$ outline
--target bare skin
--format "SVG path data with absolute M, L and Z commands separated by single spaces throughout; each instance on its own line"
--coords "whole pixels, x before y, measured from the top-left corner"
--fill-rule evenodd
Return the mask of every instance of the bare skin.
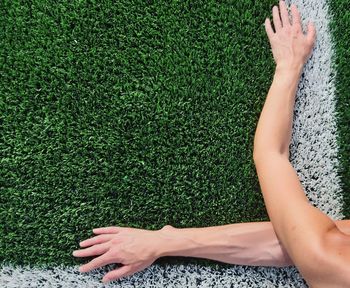
M 305 194 L 295 171 L 289 161 L 289 146 L 291 138 L 293 111 L 296 91 L 303 66 L 308 59 L 313 47 L 316 36 L 315 27 L 309 24 L 307 35 L 303 34 L 299 12 L 294 4 L 291 8 L 294 23 L 289 20 L 287 8 L 284 1 L 280 1 L 280 18 L 278 7 L 273 7 L 273 20 L 276 32 L 272 29 L 270 20 L 266 19 L 265 26 L 276 64 L 276 72 L 257 125 L 254 142 L 254 160 L 266 208 L 277 236 L 295 265 L 308 283 L 310 287 L 350 287 L 349 267 L 350 255 L 349 236 L 341 232 L 333 220 L 321 211 L 310 204 Z
M 79 268 L 80 272 L 88 272 L 99 267 L 113 263 L 120 263 L 125 266 L 109 271 L 101 281 L 106 282 L 129 276 L 150 266 L 157 258 L 165 256 L 179 256 L 203 258 L 234 264 L 257 266 L 268 266 L 281 267 L 294 265 L 288 254 L 276 235 L 271 222 L 264 222 L 238 223 L 211 227 L 189 228 L 178 228 L 168 225 L 158 230 L 150 230 L 127 227 L 120 227 L 114 226 L 97 228 L 93 230 L 95 236 L 80 242 L 80 247 L 85 249 L 76 250 L 73 255 L 79 257 L 99 256 Z M 343 232 L 350 235 L 350 220 L 334 221 Z
M 309 23 L 306 36 L 302 31 L 299 12 L 295 5 L 291 5 L 292 23 L 288 17 L 288 9 L 282 0 L 278 6 L 273 7 L 274 32 L 269 19 L 265 20 L 265 28 L 276 64 L 276 71 L 257 126 L 254 142 L 254 160 L 266 207 L 271 221 L 229 224 L 220 226 L 196 228 L 178 228 L 168 225 L 156 231 L 127 227 L 103 227 L 94 229 L 95 236 L 79 243 L 82 249 L 72 252 L 75 257 L 99 256 L 79 268 L 80 272 L 87 272 L 110 263 L 120 263 L 124 266 L 108 272 L 101 281 L 107 282 L 131 275 L 148 267 L 158 258 L 164 256 L 185 256 L 211 259 L 233 264 L 281 267 L 295 265 L 311 288 L 323 288 L 350 287 L 349 267 L 350 255 L 350 220 L 334 221 L 308 202 L 299 180 L 289 161 L 289 145 L 291 136 L 292 118 L 296 90 L 302 69 L 312 50 L 316 34 L 314 26 Z

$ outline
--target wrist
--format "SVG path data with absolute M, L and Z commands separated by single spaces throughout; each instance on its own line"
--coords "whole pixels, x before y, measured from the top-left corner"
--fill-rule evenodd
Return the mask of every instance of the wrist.
M 276 85 L 292 85 L 296 88 L 299 81 L 302 73 L 303 67 L 302 65 L 296 65 L 294 66 L 276 66 L 275 72 L 273 78 L 274 82 L 279 83 Z
M 300 62 L 290 64 L 282 63 L 277 64 L 275 70 L 276 73 L 287 74 L 296 74 L 300 75 L 303 69 L 304 65 L 304 64 Z
M 170 225 L 167 225 L 157 231 L 157 236 L 158 241 L 156 247 L 156 254 L 157 258 L 167 256 L 192 256 L 191 252 L 195 249 L 197 245 L 193 238 L 194 236 L 192 232 L 192 228 L 176 228 Z

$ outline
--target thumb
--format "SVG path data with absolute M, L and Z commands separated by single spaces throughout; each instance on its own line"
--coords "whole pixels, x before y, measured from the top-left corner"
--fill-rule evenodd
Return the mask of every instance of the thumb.
M 311 47 L 312 45 L 313 47 L 314 42 L 316 38 L 316 30 L 315 26 L 313 22 L 309 22 L 307 29 L 307 33 L 306 38 L 307 36 L 307 41 Z
M 117 269 L 115 269 L 109 272 L 103 277 L 102 281 L 105 283 L 109 281 L 111 281 L 133 274 L 132 267 L 129 265 L 125 265 Z

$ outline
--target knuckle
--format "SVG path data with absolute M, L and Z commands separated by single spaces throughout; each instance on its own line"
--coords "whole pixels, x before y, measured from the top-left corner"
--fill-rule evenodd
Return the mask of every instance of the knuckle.
M 112 238 L 110 241 L 110 242 L 112 245 L 116 245 L 120 243 L 121 242 L 117 239 L 119 238 Z
M 108 254 L 110 258 L 117 259 L 115 258 L 121 259 L 120 250 L 118 247 L 114 247 L 110 249 Z
M 300 35 L 300 31 L 296 30 L 292 30 L 290 34 L 294 37 L 298 37 Z
M 118 260 L 115 254 L 111 253 L 111 251 L 107 251 L 109 252 L 105 253 L 104 258 L 103 256 L 104 260 L 105 261 L 110 263 L 114 262 L 118 262 L 116 261 Z
M 292 33 L 292 31 L 289 26 L 285 26 L 284 29 L 286 31 L 287 35 L 293 34 Z
M 117 254 L 119 250 L 119 246 L 117 245 L 112 245 L 109 250 L 111 254 L 112 253 L 115 254 L 116 252 Z

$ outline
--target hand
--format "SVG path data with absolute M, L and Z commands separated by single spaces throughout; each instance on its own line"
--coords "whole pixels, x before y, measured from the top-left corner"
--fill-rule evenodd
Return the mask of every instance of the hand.
M 290 22 L 287 7 L 284 1 L 279 1 L 280 13 L 278 7 L 274 6 L 272 10 L 273 12 L 273 21 L 276 32 L 274 32 L 271 25 L 270 19 L 266 17 L 265 24 L 265 29 L 270 42 L 274 59 L 277 67 L 290 69 L 291 68 L 302 68 L 311 53 L 316 37 L 316 30 L 313 23 L 309 21 L 307 34 L 304 35 L 301 24 L 300 14 L 295 4 L 291 4 L 292 22 Z
M 102 281 L 107 282 L 122 277 L 131 275 L 148 267 L 158 258 L 156 254 L 158 240 L 157 231 L 148 230 L 125 227 L 118 227 L 112 226 L 110 227 L 104 227 L 93 229 L 93 232 L 100 235 L 90 238 L 79 243 L 81 247 L 86 247 L 90 246 L 89 248 L 73 251 L 73 256 L 79 257 L 100 256 L 95 258 L 86 264 L 82 265 L 79 269 L 80 272 L 87 272 L 98 267 L 113 263 L 120 263 L 125 265 L 109 272 L 103 277 Z

